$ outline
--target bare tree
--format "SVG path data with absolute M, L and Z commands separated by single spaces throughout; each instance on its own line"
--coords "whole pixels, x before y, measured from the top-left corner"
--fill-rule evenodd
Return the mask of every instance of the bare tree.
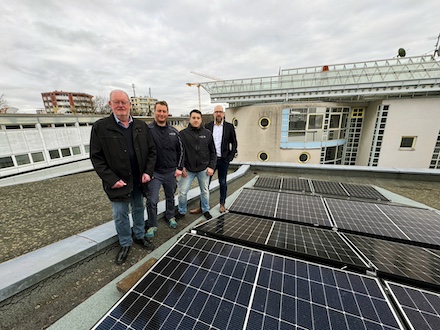
M 4 94 L 1 94 L 0 99 L 0 110 L 8 107 L 8 103 L 4 97 Z
M 111 110 L 108 104 L 108 101 L 106 97 L 100 96 L 95 96 L 94 99 L 94 113 L 96 113 L 107 114 L 111 112 Z

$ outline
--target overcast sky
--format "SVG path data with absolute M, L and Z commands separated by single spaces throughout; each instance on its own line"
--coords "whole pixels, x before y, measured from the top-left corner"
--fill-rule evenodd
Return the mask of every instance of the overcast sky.
M 57 90 L 86 93 L 107 98 L 111 89 L 122 89 L 132 96 L 134 83 L 137 96 L 148 96 L 150 87 L 152 97 L 167 100 L 173 115 L 180 115 L 198 107 L 197 87 L 189 87 L 185 84 L 211 81 L 190 71 L 224 79 L 245 78 L 276 75 L 280 69 L 294 68 L 393 58 L 400 47 L 406 49 L 408 57 L 433 53 L 440 30 L 440 0 L 377 0 L 368 1 L 334 0 L 323 1 L 307 0 L 140 0 L 131 1 L 107 0 L 2 0 L 0 6 L 0 92 L 9 104 L 22 110 L 43 108 L 41 93 Z M 213 107 L 208 94 L 201 88 L 202 112 L 211 112 Z

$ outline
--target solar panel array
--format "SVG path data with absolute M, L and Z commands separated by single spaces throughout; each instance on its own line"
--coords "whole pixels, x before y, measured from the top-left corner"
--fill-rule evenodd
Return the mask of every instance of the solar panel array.
M 289 254 L 302 257 L 306 257 L 319 260 L 323 260 L 336 266 L 341 266 L 348 265 L 366 269 L 367 265 L 350 247 L 338 233 L 330 230 L 259 218 L 240 214 L 229 213 L 221 216 L 214 221 L 206 222 L 194 228 L 197 232 L 233 242 L 244 244 L 250 244 L 250 246 L 259 247 L 263 246 L 277 250 L 283 250 L 285 254 Z
M 440 214 L 429 210 L 374 202 L 376 191 L 343 184 L 319 184 L 322 196 L 295 193 L 301 185 L 315 188 L 308 179 L 259 178 L 255 187 L 272 189 L 243 189 L 229 208 L 229 212 L 195 227 L 192 234 L 185 234 L 123 298 L 96 324 L 96 329 L 364 329 L 439 329 L 440 287 Z M 329 198 L 327 193 L 338 190 L 337 185 L 351 195 L 371 201 Z M 391 295 L 385 294 L 385 289 L 390 291 Z
M 329 196 L 336 196 L 359 199 L 383 201 L 387 201 L 389 200 L 373 187 L 368 185 L 364 185 L 329 181 L 315 180 L 310 180 L 301 178 L 279 177 L 259 176 L 254 184 L 254 188 L 260 188 L 287 191 L 295 191 L 307 193 L 314 192 L 315 194 Z
M 93 329 L 289 329 L 402 329 L 403 327 L 392 307 L 378 280 L 371 277 L 324 266 L 195 235 L 185 234 L 167 254 L 157 262 L 138 284 L 129 291 L 99 322 Z
M 328 226 L 332 226 L 331 222 L 322 198 L 321 197 L 288 193 L 250 189 L 243 189 L 239 196 L 229 208 L 230 211 L 240 213 L 249 214 L 272 218 L 282 219 L 288 221 L 307 223 L 314 225 Z

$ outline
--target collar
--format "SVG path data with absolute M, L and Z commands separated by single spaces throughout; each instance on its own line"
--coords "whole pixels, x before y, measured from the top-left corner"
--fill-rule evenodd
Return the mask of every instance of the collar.
M 113 112 L 113 116 L 115 120 L 118 125 L 124 128 L 126 128 L 124 124 L 123 125 L 122 121 L 119 120 Z M 133 119 L 131 115 L 130 114 L 129 121 L 128 126 L 129 126 L 133 123 Z

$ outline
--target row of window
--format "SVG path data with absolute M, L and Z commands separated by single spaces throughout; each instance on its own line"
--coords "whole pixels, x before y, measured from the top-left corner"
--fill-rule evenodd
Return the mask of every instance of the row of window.
M 37 163 L 45 161 L 45 154 L 41 151 L 39 152 L 28 153 L 22 154 L 3 157 L 0 157 L 0 169 L 31 164 L 32 163 Z M 49 150 L 49 155 L 50 159 L 56 159 L 68 157 L 81 154 L 81 150 L 80 146 L 76 146 L 67 148 L 55 149 Z M 90 148 L 88 144 L 84 146 L 86 154 L 90 153 Z
M 304 152 L 300 154 L 298 158 L 298 162 L 305 164 L 305 163 L 309 162 L 310 158 L 310 154 L 308 152 Z M 259 160 L 265 162 L 269 160 L 269 155 L 267 152 L 261 151 L 263 152 L 259 152 L 257 156 Z
M 35 129 L 37 128 L 36 124 L 16 124 L 12 125 L 0 125 L 0 130 L 10 130 L 29 129 Z M 42 123 L 40 124 L 42 128 L 49 128 L 68 127 L 76 127 L 76 123 L 62 123 L 48 124 Z M 77 123 L 80 127 L 92 125 L 91 123 Z

